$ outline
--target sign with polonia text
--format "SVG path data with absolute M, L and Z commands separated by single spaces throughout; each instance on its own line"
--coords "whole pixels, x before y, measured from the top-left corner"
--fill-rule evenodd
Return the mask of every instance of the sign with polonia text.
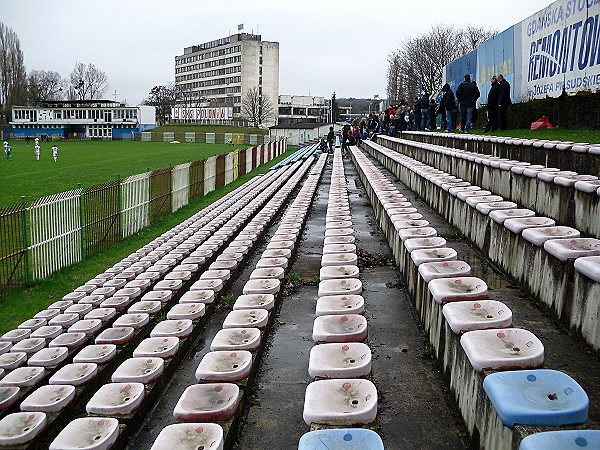
M 173 121 L 186 120 L 191 121 L 214 120 L 220 121 L 231 120 L 233 119 L 233 108 L 231 107 L 198 108 L 190 108 L 176 107 L 171 109 L 171 116 Z

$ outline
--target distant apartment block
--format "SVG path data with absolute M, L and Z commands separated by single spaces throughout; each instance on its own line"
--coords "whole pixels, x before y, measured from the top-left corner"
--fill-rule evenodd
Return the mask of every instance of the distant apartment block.
M 257 88 L 260 95 L 265 96 L 272 104 L 276 115 L 279 91 L 279 42 L 262 41 L 261 36 L 242 32 L 224 38 L 185 48 L 183 54 L 175 57 L 175 84 L 178 96 L 177 107 L 233 108 L 233 120 L 242 120 L 242 101 L 247 92 L 253 88 Z

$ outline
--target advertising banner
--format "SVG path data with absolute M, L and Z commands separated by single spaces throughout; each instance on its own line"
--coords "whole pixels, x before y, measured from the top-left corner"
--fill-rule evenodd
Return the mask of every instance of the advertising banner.
M 507 81 L 513 86 L 515 86 L 514 41 L 514 26 L 490 39 L 482 43 L 478 49 L 477 62 L 477 71 L 478 75 L 477 80 L 481 95 L 480 100 L 480 104 L 487 104 L 487 98 L 491 85 L 490 80 L 493 75 L 502 74 Z M 510 89 L 513 102 L 514 102 L 514 89 Z
M 580 91 L 597 91 L 600 86 L 600 25 L 599 21 L 600 7 L 598 0 L 558 0 L 521 23 L 521 56 L 522 84 L 520 92 L 527 98 L 559 97 L 563 90 L 569 94 L 574 94 Z
M 176 121 L 181 120 L 201 121 L 202 120 L 233 120 L 233 107 L 201 108 L 190 108 L 176 107 L 172 109 L 171 114 L 172 120 Z

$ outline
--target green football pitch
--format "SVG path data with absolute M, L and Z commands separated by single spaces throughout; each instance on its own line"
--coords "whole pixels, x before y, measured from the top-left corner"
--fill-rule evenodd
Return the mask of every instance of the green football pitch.
M 84 187 L 123 178 L 127 176 L 167 167 L 230 152 L 237 148 L 245 148 L 249 145 L 189 143 L 171 144 L 167 142 L 111 141 L 74 141 L 56 142 L 59 149 L 58 162 L 54 162 L 51 149 L 53 142 L 42 142 L 40 161 L 36 160 L 33 141 L 27 146 L 25 141 L 10 141 L 12 149 L 12 161 L 8 161 L 4 152 L 0 153 L 0 207 L 19 202 L 22 195 L 29 201 L 40 197 L 78 188 L 79 183 Z

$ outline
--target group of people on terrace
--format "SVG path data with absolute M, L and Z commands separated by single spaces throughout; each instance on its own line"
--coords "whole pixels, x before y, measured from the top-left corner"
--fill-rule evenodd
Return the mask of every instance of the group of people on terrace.
M 438 103 L 427 91 L 419 97 L 415 97 L 412 103 L 402 100 L 396 105 L 389 107 L 379 115 L 371 114 L 367 118 L 363 118 L 358 128 L 366 133 L 360 135 L 363 139 L 372 134 L 380 134 L 384 133 L 390 136 L 394 136 L 403 131 L 426 131 L 438 129 L 437 117 L 441 116 L 439 129 L 449 132 L 454 129 L 458 129 L 463 133 L 468 133 L 477 121 L 478 115 L 476 104 L 481 95 L 476 82 L 471 80 L 471 76 L 466 74 L 462 83 L 453 91 L 447 82 L 442 88 Z M 484 132 L 507 129 L 507 111 L 511 103 L 510 84 L 501 73 L 490 78 L 491 84 L 487 99 L 487 114 L 485 122 Z

